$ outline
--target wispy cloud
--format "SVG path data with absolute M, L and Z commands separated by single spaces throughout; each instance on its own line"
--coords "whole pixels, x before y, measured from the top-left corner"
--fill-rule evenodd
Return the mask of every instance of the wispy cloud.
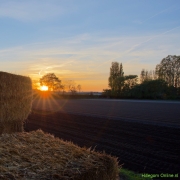
M 28 1 L 8 0 L 10 1 L 5 1 L 1 2 L 0 9 L 0 17 L 7 17 L 23 21 L 32 21 L 45 20 L 59 16 L 60 16 L 63 14 L 74 10 L 75 8 L 69 5 L 67 6 L 68 5 L 65 6 L 62 1 L 52 0 L 51 2 L 47 0 L 39 1 L 34 0 Z
M 175 6 L 178 4 L 171 6 L 154 14 L 146 19 L 142 21 L 135 21 L 138 22 L 140 24 L 142 24 L 148 21 L 153 18 L 154 18 L 161 14 L 174 10 L 176 10 L 180 9 Z
M 179 29 L 180 29 L 179 18 L 179 1 L 174 4 L 168 0 L 163 1 L 163 4 L 159 2 L 145 2 L 136 1 L 136 6 L 131 5 L 127 2 L 118 1 L 114 3 L 107 1 L 102 3 L 98 1 L 94 1 L 71 0 L 67 1 L 61 0 L 45 0 L 41 1 L 33 0 L 29 1 L 17 0 L 0 0 L 0 21 L 2 25 L 0 36 L 1 41 L 0 48 L 0 70 L 29 76 L 34 79 L 38 79 L 46 73 L 53 72 L 63 79 L 71 79 L 88 84 L 90 82 L 92 87 L 94 83 L 106 86 L 109 74 L 109 70 L 112 61 L 122 62 L 124 68 L 125 74 L 139 74 L 142 68 L 149 68 L 153 69 L 160 60 L 170 54 L 176 54 L 180 52 L 179 44 L 180 40 Z M 135 19 L 140 20 L 138 23 L 131 23 Z
M 97 81 L 97 76 L 100 82 L 101 80 L 106 87 L 109 74 L 109 69 L 112 61 L 122 62 L 124 67 L 125 74 L 139 74 L 142 68 L 147 68 L 154 69 L 156 64 L 160 62 L 161 59 L 172 53 L 178 54 L 179 47 L 175 44 L 171 44 L 172 38 L 178 42 L 180 41 L 179 33 L 175 31 L 180 27 L 176 27 L 157 35 L 145 36 L 119 37 L 108 37 L 110 38 L 99 37 L 96 35 L 85 34 L 50 42 L 45 42 L 25 45 L 26 46 L 0 50 L 0 58 L 5 60 L 1 64 L 1 68 L 5 69 L 10 67 L 8 61 L 13 58 L 11 72 L 14 72 L 13 66 L 20 74 L 28 75 L 34 79 L 38 79 L 44 74 L 52 72 L 56 74 L 63 79 L 72 79 L 80 83 L 84 83 L 85 79 L 88 81 Z
M 176 29 L 180 28 L 180 26 L 178 26 L 169 30 L 159 34 L 149 38 L 146 40 L 137 44 L 136 44 L 130 48 L 130 49 L 125 52 L 128 53 L 133 50 L 134 50 L 138 47 L 144 44 L 145 43 L 146 43 L 154 39 L 166 34 Z
M 150 37 L 149 36 L 145 37 L 144 36 L 145 40 L 142 41 L 141 40 L 142 38 L 143 37 L 139 38 L 140 39 L 138 40 L 142 42 L 138 42 L 139 43 L 133 45 L 128 49 L 127 49 L 122 53 L 121 54 L 121 55 L 116 57 L 113 59 L 112 60 L 118 59 L 126 55 L 129 55 L 133 53 L 130 53 L 141 47 L 143 48 L 146 47 L 147 46 L 146 43 L 150 41 L 154 40 L 154 45 L 156 46 L 162 42 L 163 38 L 165 38 L 163 39 L 167 38 L 162 36 L 170 32 L 179 28 L 180 28 L 180 26 L 178 26 L 176 27 L 171 29 L 156 35 L 154 35 Z M 158 40 L 155 39 L 159 38 L 162 40 L 159 40 L 159 43 Z M 179 37 L 178 35 L 177 37 Z M 156 43 L 157 41 L 157 45 Z M 143 45 L 144 47 L 142 47 Z M 168 44 L 167 45 L 168 47 Z M 142 52 L 142 49 L 141 50 Z

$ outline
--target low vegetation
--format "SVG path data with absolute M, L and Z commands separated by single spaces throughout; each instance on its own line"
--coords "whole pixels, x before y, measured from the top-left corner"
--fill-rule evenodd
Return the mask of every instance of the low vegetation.
M 120 171 L 119 176 L 120 176 L 120 180 L 122 179 L 123 180 L 145 180 L 143 179 L 147 180 L 151 180 L 151 178 L 145 178 L 141 176 L 143 175 L 139 174 L 138 174 L 132 171 L 122 168 L 123 169 L 118 170 Z

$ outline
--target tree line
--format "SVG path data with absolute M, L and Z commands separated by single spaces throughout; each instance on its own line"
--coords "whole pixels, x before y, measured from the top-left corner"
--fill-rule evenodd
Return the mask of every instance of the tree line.
M 180 56 L 173 55 L 168 55 L 167 57 L 162 59 L 160 63 L 161 64 L 157 64 L 155 70 L 148 71 L 148 70 L 143 69 L 140 73 L 140 77 L 138 80 L 138 75 L 124 75 L 123 67 L 122 63 L 114 62 L 112 62 L 110 69 L 110 75 L 108 79 L 108 85 L 109 89 L 104 89 L 103 92 L 103 96 L 113 98 L 124 98 L 147 99 L 180 99 Z
M 78 91 L 80 92 L 82 88 L 80 84 L 79 84 L 76 86 L 75 82 L 72 80 L 67 80 L 67 81 L 63 83 L 54 73 L 48 73 L 46 74 L 40 78 L 38 82 L 40 83 L 40 86 L 47 86 L 49 91 L 54 91 L 63 93 L 67 90 L 73 94 L 74 94 Z M 34 82 L 34 84 L 38 83 L 36 82 L 38 81 Z M 37 89 L 37 86 L 35 86 L 35 89 Z

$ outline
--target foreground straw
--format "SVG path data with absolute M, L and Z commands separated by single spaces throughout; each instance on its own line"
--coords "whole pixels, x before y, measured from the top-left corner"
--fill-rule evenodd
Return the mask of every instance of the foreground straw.
M 12 74 L 4 72 L 0 72 L 0 134 L 5 133 L 22 132 L 23 130 L 23 125 L 24 121 L 28 116 L 31 110 L 32 102 L 32 83 L 30 78 L 28 77 L 17 75 Z
M 114 180 L 117 178 L 118 170 L 118 163 L 116 158 L 110 156 L 103 153 L 98 153 L 85 148 L 81 148 L 69 142 L 65 142 L 48 134 L 45 134 L 40 130 L 29 133 L 4 134 L 0 136 L 0 157 L 0 179 L 16 179 L 20 180 L 37 179 L 49 179 L 72 180 Z

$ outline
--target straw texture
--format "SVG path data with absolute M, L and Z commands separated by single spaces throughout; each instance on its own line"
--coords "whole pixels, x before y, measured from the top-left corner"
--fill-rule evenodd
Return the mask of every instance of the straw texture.
M 32 102 L 32 83 L 30 78 L 28 77 L 17 75 L 12 74 L 4 72 L 0 72 L 0 134 L 5 133 L 9 133 L 18 131 L 18 132 L 23 130 L 23 123 L 24 121 L 28 116 L 31 110 Z
M 63 180 L 116 180 L 118 173 L 118 164 L 117 160 L 118 159 L 104 153 L 100 153 L 93 151 L 89 149 L 81 148 L 77 146 L 70 142 L 66 142 L 58 138 L 54 138 L 51 134 L 46 134 L 40 130 L 36 131 L 10 134 L 4 134 L 0 136 L 0 150 L 1 154 L 0 163 L 0 179 L 4 180 L 10 178 L 16 180 L 28 180 L 41 179 L 52 180 L 56 179 Z

